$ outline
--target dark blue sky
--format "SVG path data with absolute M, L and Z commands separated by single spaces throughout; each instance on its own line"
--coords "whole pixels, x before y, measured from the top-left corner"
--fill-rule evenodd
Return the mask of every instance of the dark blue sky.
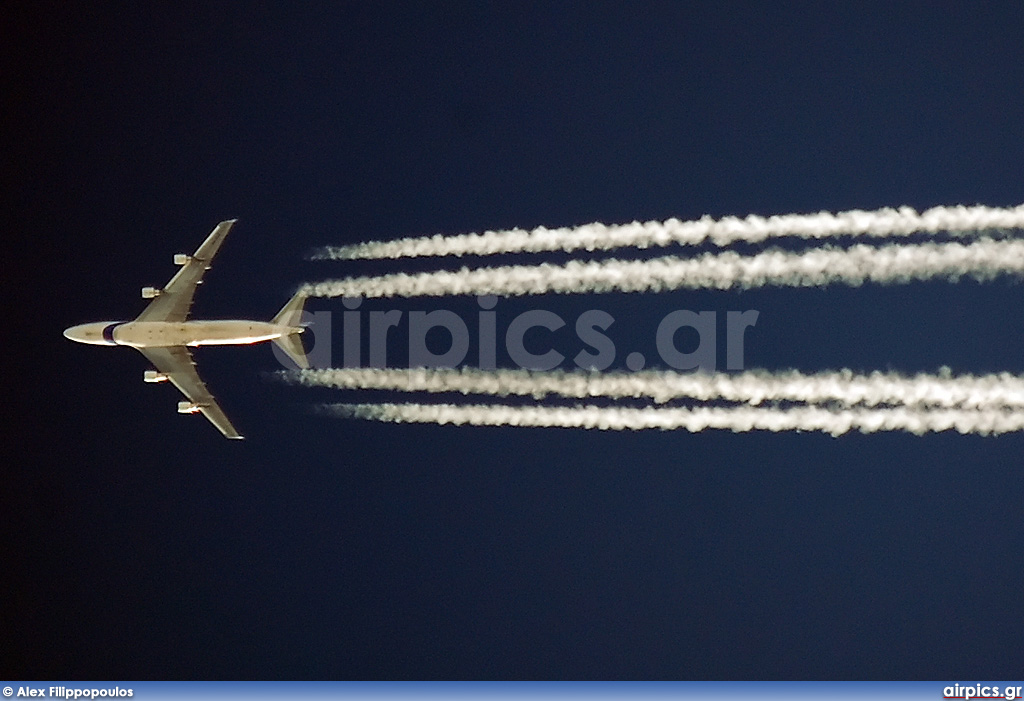
M 644 433 L 384 425 L 329 420 L 306 413 L 312 402 L 366 395 L 310 392 L 267 383 L 260 374 L 277 366 L 268 347 L 198 349 L 199 370 L 248 441 L 226 442 L 200 418 L 178 417 L 173 389 L 141 383 L 146 364 L 138 352 L 71 345 L 60 330 L 85 321 L 134 317 L 143 307 L 138 288 L 169 279 L 172 253 L 192 250 L 221 218 L 241 219 L 196 298 L 196 316 L 270 318 L 300 281 L 394 269 L 384 264 L 308 263 L 303 254 L 319 244 L 509 227 L 939 204 L 1015 205 L 1024 201 L 1024 7 L 1006 2 L 721 3 L 439 4 L 351 3 L 163 6 L 123 3 L 71 10 L 59 2 L 9 14 L 4 33 L 7 211 L 5 280 L 17 324 L 8 340 L 4 508 L 4 676 L 67 678 L 990 678 L 1019 676 L 1024 621 L 1024 483 L 1021 436 Z M 499 321 L 540 306 L 572 318 L 590 308 L 606 309 L 618 320 L 616 340 L 649 350 L 658 321 L 672 310 L 760 310 L 746 345 L 747 367 L 919 371 L 1022 372 L 1022 287 L 1003 278 L 991 283 L 519 299 L 499 303 Z M 364 308 L 476 311 L 473 300 L 384 300 Z M 335 312 L 335 342 L 340 350 L 340 302 L 317 299 L 310 309 Z

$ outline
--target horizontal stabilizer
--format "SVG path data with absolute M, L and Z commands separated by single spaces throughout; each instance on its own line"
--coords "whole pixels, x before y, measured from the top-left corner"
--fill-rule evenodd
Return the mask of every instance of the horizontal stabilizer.
M 272 320 L 272 324 L 291 326 L 296 327 L 300 325 L 303 308 L 307 298 L 306 294 L 298 291 L 292 298 L 275 316 Z
M 309 364 L 301 340 L 300 334 L 304 330 L 301 326 L 301 320 L 303 308 L 308 296 L 301 292 L 297 292 L 292 298 L 273 318 L 272 323 L 277 325 L 293 327 L 294 332 L 272 340 L 300 369 L 309 369 Z
M 289 358 L 301 369 L 309 369 L 309 364 L 305 352 L 301 342 L 301 337 L 300 333 L 294 333 L 289 335 L 283 336 L 273 339 L 273 343 L 286 353 Z

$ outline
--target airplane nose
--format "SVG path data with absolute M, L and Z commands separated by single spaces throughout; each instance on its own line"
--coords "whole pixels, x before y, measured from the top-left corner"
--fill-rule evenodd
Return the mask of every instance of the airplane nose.
M 97 323 L 90 323 L 73 326 L 64 330 L 63 335 L 70 340 L 81 343 L 99 345 L 116 345 L 112 338 L 106 338 L 105 332 L 114 324 L 106 322 L 99 322 Z

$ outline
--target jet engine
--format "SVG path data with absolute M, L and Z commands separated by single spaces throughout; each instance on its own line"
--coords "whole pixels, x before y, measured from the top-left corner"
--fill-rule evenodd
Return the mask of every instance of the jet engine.
M 191 256 L 182 253 L 174 254 L 173 260 L 175 265 L 181 266 L 185 265 L 191 261 Z
M 153 287 L 143 287 L 141 291 L 141 295 L 143 299 L 151 299 L 159 296 L 163 291 Z
M 169 376 L 154 370 L 144 371 L 144 382 L 151 383 L 157 383 L 169 380 Z
M 191 414 L 200 411 L 200 406 L 194 402 L 186 401 L 182 401 L 178 403 L 177 412 L 183 414 Z

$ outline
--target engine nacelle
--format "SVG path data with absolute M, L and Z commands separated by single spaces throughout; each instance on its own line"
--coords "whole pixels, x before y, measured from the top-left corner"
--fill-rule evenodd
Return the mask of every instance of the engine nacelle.
M 186 401 L 182 401 L 178 403 L 177 411 L 181 414 L 192 414 L 200 411 L 200 406 L 194 402 Z
M 144 372 L 144 382 L 151 383 L 157 383 L 170 380 L 168 376 L 155 370 L 148 370 Z
M 191 256 L 182 253 L 174 254 L 173 260 L 175 265 L 181 266 L 185 265 L 191 261 Z
M 158 296 L 162 293 L 162 290 L 152 287 L 143 287 L 141 291 L 141 295 L 143 299 L 150 299 L 154 298 Z

